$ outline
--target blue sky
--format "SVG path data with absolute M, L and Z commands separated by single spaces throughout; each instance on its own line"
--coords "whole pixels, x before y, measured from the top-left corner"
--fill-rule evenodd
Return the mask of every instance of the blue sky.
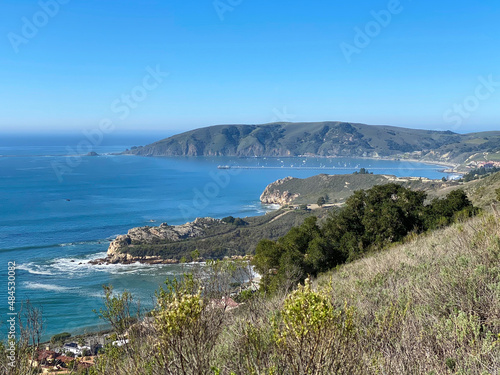
M 496 1 L 368 1 L 341 2 L 337 1 L 201 0 L 192 1 L 128 0 L 41 0 L 3 0 L 0 18 L 0 131 L 73 132 L 96 128 L 103 119 L 111 120 L 119 131 L 158 131 L 168 133 L 221 123 L 265 123 L 275 121 L 311 121 L 334 120 L 435 129 L 449 129 L 459 132 L 500 129 L 500 4 Z M 156 80 L 150 71 L 157 71 Z

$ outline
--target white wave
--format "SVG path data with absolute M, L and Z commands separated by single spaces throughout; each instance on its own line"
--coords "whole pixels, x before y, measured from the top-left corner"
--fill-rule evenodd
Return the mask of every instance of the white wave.
M 15 268 L 26 271 L 31 274 L 46 275 L 53 275 L 53 273 L 48 270 L 43 266 L 34 264 L 35 263 L 29 262 L 31 263 L 21 264 L 19 265 Z
M 169 267 L 172 265 L 160 264 L 146 264 L 138 262 L 127 264 L 91 264 L 90 262 L 98 259 L 102 259 L 106 257 L 106 252 L 99 253 L 93 254 L 83 258 L 64 258 L 54 259 L 53 263 L 49 266 L 58 272 L 62 272 L 66 274 L 86 273 L 95 272 L 105 272 L 116 275 L 123 274 L 123 275 L 130 274 L 150 274 L 152 270 L 156 270 Z M 172 272 L 172 276 L 178 273 Z
M 102 241 L 84 241 L 76 242 L 64 243 L 57 245 L 60 247 L 64 247 L 82 245 L 95 245 L 104 242 L 104 240 Z
M 60 247 L 74 246 L 76 244 L 74 243 L 63 243 L 58 245 Z
M 24 285 L 26 289 L 43 290 L 50 291 L 65 292 L 70 291 L 75 288 L 59 286 L 60 285 L 46 284 L 30 282 L 26 282 Z
M 98 253 L 89 255 L 84 258 L 74 258 L 70 257 L 66 258 L 60 258 L 54 259 L 50 267 L 58 271 L 67 273 L 70 272 L 74 273 L 79 272 L 88 272 L 94 266 L 90 264 L 90 262 L 97 259 L 106 258 L 106 252 Z

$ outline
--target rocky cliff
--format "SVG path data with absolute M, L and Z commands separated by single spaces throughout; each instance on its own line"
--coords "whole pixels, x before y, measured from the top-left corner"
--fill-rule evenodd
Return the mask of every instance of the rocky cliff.
M 260 197 L 261 203 L 268 204 L 278 204 L 282 206 L 288 204 L 289 204 L 299 197 L 299 194 L 290 193 L 288 190 L 283 189 L 283 185 L 287 182 L 294 179 L 291 177 L 286 177 L 286 178 L 278 180 L 268 185 Z
M 128 263 L 137 261 L 151 263 L 167 263 L 170 262 L 153 256 L 139 257 L 135 257 L 127 253 L 126 250 L 137 245 L 143 245 L 152 244 L 160 242 L 176 242 L 188 239 L 199 237 L 204 235 L 207 228 L 212 225 L 221 223 L 221 220 L 210 218 L 197 218 L 195 221 L 180 225 L 173 226 L 163 222 L 159 227 L 139 227 L 130 229 L 126 235 L 121 235 L 111 242 L 107 252 L 107 258 L 103 261 L 111 263 Z

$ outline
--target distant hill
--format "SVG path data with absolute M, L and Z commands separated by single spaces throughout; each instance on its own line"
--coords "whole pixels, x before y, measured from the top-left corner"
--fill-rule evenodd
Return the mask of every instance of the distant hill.
M 372 157 L 399 157 L 441 162 L 462 163 L 474 155 L 481 153 L 495 153 L 500 150 L 500 132 L 491 132 L 459 134 L 448 131 L 433 131 L 387 126 L 369 125 L 341 122 L 313 122 L 309 123 L 275 123 L 260 125 L 220 125 L 201 128 L 176 135 L 142 147 L 135 147 L 125 153 L 147 156 L 255 156 L 280 157 L 306 155 L 317 156 Z

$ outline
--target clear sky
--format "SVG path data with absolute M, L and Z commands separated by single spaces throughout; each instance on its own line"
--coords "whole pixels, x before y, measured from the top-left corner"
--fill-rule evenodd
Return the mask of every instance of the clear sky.
M 360 0 L 356 1 L 236 0 L 2 0 L 0 17 L 0 131 L 78 131 L 95 128 L 105 119 L 112 120 L 121 131 L 152 130 L 168 133 L 221 123 L 265 123 L 275 121 L 311 121 L 334 120 L 435 129 L 449 129 L 459 132 L 500 129 L 500 4 L 497 0 L 471 1 Z

